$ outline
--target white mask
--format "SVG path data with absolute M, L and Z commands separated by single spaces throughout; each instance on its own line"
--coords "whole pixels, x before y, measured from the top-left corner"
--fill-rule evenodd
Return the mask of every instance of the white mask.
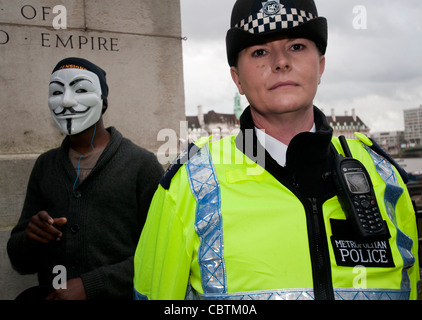
M 103 104 L 101 87 L 99 77 L 94 73 L 86 70 L 76 69 L 63 69 L 53 73 L 50 80 L 49 93 L 49 98 L 48 102 L 53 119 L 60 131 L 67 135 L 75 135 L 87 129 L 99 121 L 102 113 L 102 108 Z

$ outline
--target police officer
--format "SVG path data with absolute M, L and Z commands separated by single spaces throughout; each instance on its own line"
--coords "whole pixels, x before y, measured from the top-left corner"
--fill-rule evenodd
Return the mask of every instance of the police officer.
M 241 117 L 241 134 L 212 142 L 204 138 L 191 146 L 170 168 L 162 180 L 153 200 L 135 256 L 135 299 L 182 299 L 186 298 L 225 299 L 416 299 L 419 277 L 417 255 L 417 233 L 412 205 L 403 179 L 405 175 L 373 141 L 361 135 L 359 140 L 348 141 L 346 147 L 357 161 L 367 168 L 373 188 L 357 185 L 354 201 L 370 218 L 364 227 L 373 228 L 375 222 L 385 233 L 376 237 L 363 237 L 347 217 L 339 199 L 338 176 L 333 173 L 340 153 L 345 153 L 323 113 L 312 104 L 325 68 L 325 53 L 327 45 L 327 20 L 319 16 L 313 0 L 237 0 L 233 8 L 231 26 L 226 38 L 228 60 L 232 77 L 241 94 L 245 95 L 250 104 Z M 375 197 L 362 199 L 360 192 L 373 190 Z

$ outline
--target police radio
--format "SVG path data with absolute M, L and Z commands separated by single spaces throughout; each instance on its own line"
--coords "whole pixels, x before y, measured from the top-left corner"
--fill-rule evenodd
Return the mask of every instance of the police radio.
M 389 238 L 390 236 L 386 225 L 382 218 L 376 198 L 370 177 L 365 167 L 357 160 L 353 158 L 344 136 L 339 137 L 345 156 L 339 155 L 336 157 L 333 175 L 337 190 L 339 200 L 348 220 L 350 221 L 358 235 L 361 239 L 382 238 Z

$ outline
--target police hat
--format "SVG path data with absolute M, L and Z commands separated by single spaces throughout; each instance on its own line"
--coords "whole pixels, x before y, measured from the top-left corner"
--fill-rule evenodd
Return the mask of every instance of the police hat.
M 326 18 L 318 17 L 317 9 L 313 0 L 237 0 L 233 8 L 231 20 L 231 29 L 227 32 L 226 41 L 228 62 L 231 67 L 237 65 L 237 56 L 240 51 L 251 46 L 263 43 L 274 37 L 283 36 L 294 38 L 304 38 L 309 39 L 315 42 L 321 54 L 325 54 L 327 45 L 328 31 Z

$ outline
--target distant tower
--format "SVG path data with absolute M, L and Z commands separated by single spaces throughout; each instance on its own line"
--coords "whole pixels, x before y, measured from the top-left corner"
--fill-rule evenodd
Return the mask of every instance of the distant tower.
M 201 128 L 203 129 L 205 124 L 204 121 L 204 116 L 203 107 L 204 106 L 200 105 L 198 107 L 198 120 L 200 127 Z
M 241 115 L 243 111 L 243 108 L 241 106 L 240 96 L 239 93 L 236 93 L 235 97 L 234 101 L 235 99 L 234 109 L 234 113 L 237 119 L 239 120 Z

